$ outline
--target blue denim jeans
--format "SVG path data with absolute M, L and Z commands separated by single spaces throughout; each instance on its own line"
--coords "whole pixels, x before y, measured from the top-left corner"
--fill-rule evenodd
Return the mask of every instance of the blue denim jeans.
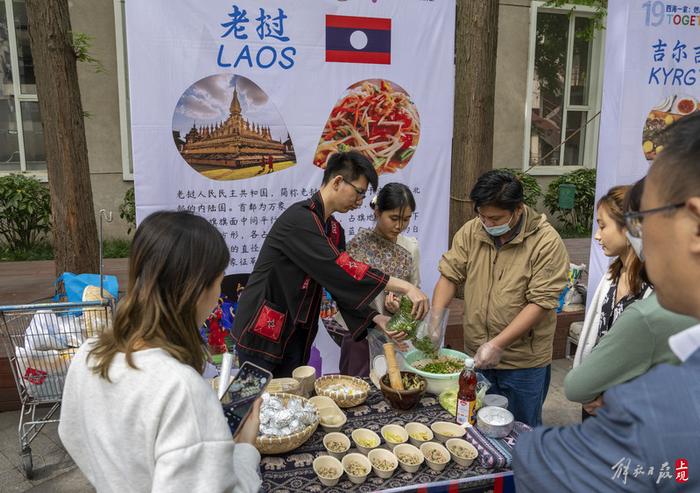
M 545 367 L 511 370 L 478 370 L 492 385 L 486 393 L 491 394 L 499 394 L 505 396 L 508 400 L 508 409 L 513 413 L 515 420 L 520 421 L 534 427 L 542 424 L 542 409 L 549 387 L 551 375 L 551 364 Z

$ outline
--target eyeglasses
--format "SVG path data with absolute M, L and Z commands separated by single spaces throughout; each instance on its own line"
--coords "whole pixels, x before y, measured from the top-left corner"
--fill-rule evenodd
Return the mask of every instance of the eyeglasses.
M 637 238 L 641 238 L 642 227 L 642 223 L 644 216 L 651 214 L 679 209 L 685 206 L 685 202 L 679 203 L 642 211 L 625 213 L 624 218 L 626 227 L 631 236 Z
M 359 188 L 349 181 L 343 177 L 342 180 L 353 188 L 358 196 L 359 197 L 364 199 L 366 196 L 367 190 L 362 190 L 364 189 Z

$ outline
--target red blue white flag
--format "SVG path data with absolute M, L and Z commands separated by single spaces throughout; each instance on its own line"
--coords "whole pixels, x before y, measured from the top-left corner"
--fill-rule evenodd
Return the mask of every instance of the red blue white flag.
M 333 15 L 328 14 L 326 18 L 326 62 L 335 62 L 375 64 L 391 64 L 391 18 L 381 18 Z

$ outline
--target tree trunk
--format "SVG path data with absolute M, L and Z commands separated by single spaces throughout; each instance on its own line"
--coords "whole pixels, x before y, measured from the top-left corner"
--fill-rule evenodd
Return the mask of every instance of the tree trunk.
M 52 225 L 55 269 L 57 276 L 65 271 L 80 273 L 98 273 L 98 245 L 82 106 L 79 88 L 75 54 L 72 45 L 68 0 L 26 0 L 30 43 L 34 64 L 40 112 L 44 134 L 52 212 Z
M 463 224 L 475 215 L 472 203 L 469 199 L 469 194 L 479 176 L 492 168 L 493 151 L 494 111 L 499 0 L 457 0 L 455 49 L 456 53 L 454 121 L 452 156 L 450 216 L 450 240 Z

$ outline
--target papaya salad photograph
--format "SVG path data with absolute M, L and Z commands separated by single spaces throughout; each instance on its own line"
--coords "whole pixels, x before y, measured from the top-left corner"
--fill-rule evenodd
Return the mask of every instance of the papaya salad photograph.
M 382 79 L 369 79 L 353 84 L 335 105 L 323 130 L 314 158 L 314 165 L 325 169 L 329 156 L 336 152 L 344 152 L 352 149 L 362 153 L 373 162 L 378 174 L 395 172 L 407 166 L 414 154 L 419 141 L 420 131 L 420 121 L 416 107 L 405 90 L 391 81 Z

